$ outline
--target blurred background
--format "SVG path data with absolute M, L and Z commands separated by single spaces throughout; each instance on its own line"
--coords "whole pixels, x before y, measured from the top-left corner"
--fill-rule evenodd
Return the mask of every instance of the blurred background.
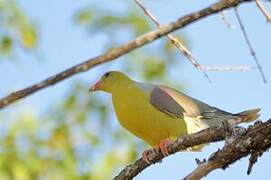
M 242 72 L 208 72 L 212 84 L 197 70 L 164 38 L 158 40 L 122 57 L 117 60 L 97 67 L 85 73 L 73 77 L 24 99 L 0 111 L 0 180 L 57 179 L 93 179 L 97 180 L 110 179 L 124 167 L 138 158 L 147 145 L 120 127 L 112 108 L 110 95 L 103 93 L 89 93 L 88 88 L 107 70 L 119 70 L 125 72 L 134 79 L 143 82 L 165 84 L 183 91 L 188 94 L 210 104 L 231 112 L 237 112 L 256 107 L 262 108 L 262 120 L 270 119 L 271 98 L 270 94 L 271 66 L 269 46 L 270 38 L 270 27 L 254 3 L 247 3 L 238 8 L 247 32 L 269 82 L 264 84 L 257 70 Z M 121 0 L 108 1 L 94 0 L 72 0 L 46 1 L 0 0 L 0 96 L 3 97 L 12 91 L 20 89 L 44 79 L 85 60 L 98 55 L 113 47 L 118 46 L 144 33 L 155 29 L 153 23 L 147 18 L 133 1 Z M 200 63 L 207 66 L 237 66 L 241 65 L 256 66 L 244 40 L 233 10 L 228 10 L 224 14 L 233 27 L 229 29 L 218 14 L 210 16 L 174 33 L 189 48 Z M 202 152 L 181 152 L 164 159 L 162 163 L 156 164 L 148 168 L 135 178 L 139 180 L 156 179 L 180 179 L 196 167 L 195 158 L 204 159 L 224 144 L 216 143 L 204 148 Z M 158 0 L 147 0 L 143 1 L 162 24 L 174 21 L 181 16 L 209 5 L 216 1 Z M 268 172 L 271 159 L 270 153 L 265 153 L 254 167 L 251 176 L 245 175 L 249 158 L 244 158 L 225 170 L 216 170 L 205 179 L 216 179 L 243 178 L 248 179 L 269 178 Z M 267 8 L 271 8 L 271 3 L 263 3 Z

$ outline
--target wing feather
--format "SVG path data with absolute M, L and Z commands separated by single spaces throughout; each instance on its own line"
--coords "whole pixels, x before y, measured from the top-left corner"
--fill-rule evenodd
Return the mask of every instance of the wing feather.
M 159 110 L 163 112 L 164 112 L 172 117 L 179 118 L 183 118 L 183 114 L 185 110 L 184 110 L 182 106 L 181 106 L 166 92 L 160 88 L 159 87 L 155 87 L 152 91 L 150 97 L 150 103 Z
M 216 119 L 220 119 L 223 117 L 232 117 L 233 114 L 208 105 L 208 104 L 193 98 L 183 93 L 173 89 L 166 86 L 156 85 L 149 85 L 141 83 L 137 83 L 142 90 L 150 95 L 150 103 L 156 108 L 160 111 L 165 113 L 172 117 L 177 118 L 182 118 L 184 117 L 204 119 L 208 121 L 212 121 L 211 124 L 216 123 Z

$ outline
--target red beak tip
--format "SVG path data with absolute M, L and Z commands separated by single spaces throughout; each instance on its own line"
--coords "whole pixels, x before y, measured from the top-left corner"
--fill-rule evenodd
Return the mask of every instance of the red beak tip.
M 89 88 L 89 92 L 95 91 L 94 87 L 93 86 Z
M 90 87 L 89 91 L 91 92 L 92 91 L 96 91 L 99 87 L 100 82 L 98 80 L 98 82 L 94 84 L 94 85 Z

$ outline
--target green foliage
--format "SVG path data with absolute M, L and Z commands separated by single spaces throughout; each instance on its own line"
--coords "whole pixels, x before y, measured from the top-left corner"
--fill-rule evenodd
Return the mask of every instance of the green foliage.
M 12 118 L 6 133 L 0 140 L 0 179 L 27 179 L 37 179 L 41 178 L 46 179 L 93 179 L 97 180 L 110 179 L 113 172 L 117 170 L 119 166 L 132 161 L 137 157 L 136 150 L 136 142 L 128 137 L 124 132 L 117 127 L 113 127 L 113 123 L 108 121 L 107 115 L 108 108 L 102 100 L 92 96 L 86 91 L 87 87 L 81 83 L 77 83 L 71 90 L 64 102 L 50 108 L 45 116 L 37 117 L 31 112 L 26 111 Z
M 154 58 L 150 57 L 151 58 L 145 59 L 144 70 L 143 68 L 144 75 L 146 78 L 151 80 L 156 78 L 159 77 L 163 77 L 165 75 L 165 71 L 166 65 L 165 63 Z
M 14 47 L 17 46 L 25 50 L 30 50 L 34 49 L 37 45 L 37 30 L 35 26 L 28 18 L 20 8 L 17 3 L 13 2 L 13 0 L 1 0 L 0 3 L 0 27 L 1 25 L 0 32 L 0 56 L 7 56 L 7 57 L 15 53 Z
M 105 31 L 110 34 L 114 33 L 114 29 L 124 30 L 127 29 L 135 35 L 139 35 L 150 30 L 150 24 L 146 21 L 145 17 L 140 15 L 132 8 L 131 8 L 124 14 L 118 12 L 110 11 L 107 10 L 102 8 L 90 6 L 89 8 L 85 8 L 81 10 L 76 14 L 75 18 L 75 22 L 79 23 L 78 24 L 86 26 L 91 32 L 98 32 Z
M 80 11 L 79 11 L 75 18 L 76 22 L 83 25 L 86 25 L 90 23 L 92 19 L 93 15 L 91 11 L 88 10 L 90 9 L 84 9 Z
M 117 11 L 113 8 L 101 7 L 94 3 L 78 11 L 75 16 L 76 21 L 85 28 L 93 35 L 96 33 L 103 33 L 107 36 L 109 43 L 104 44 L 105 49 L 109 49 L 116 46 L 125 40 L 127 41 L 133 38 L 135 38 L 155 28 L 152 21 L 133 3 L 124 0 L 120 1 L 126 9 L 122 11 Z M 147 80 L 145 81 L 162 80 L 167 83 L 171 83 L 167 76 L 165 76 L 171 68 L 175 66 L 177 61 L 182 57 L 181 53 L 173 46 L 171 42 L 167 40 L 163 40 L 161 43 L 143 48 L 128 54 L 126 58 L 129 59 L 118 65 L 124 69 L 122 70 Z M 177 34 L 178 39 L 186 46 L 186 42 L 182 35 Z M 80 24 L 82 16 L 92 17 L 90 18 L 82 18 L 85 20 Z
M 11 38 L 12 37 L 7 36 L 3 36 L 2 38 L 1 36 L 0 45 L 0 54 L 7 55 L 9 55 L 11 53 L 12 49 L 13 42 Z
M 2 117 L 0 122 L 6 122 L 9 126 L 0 125 L 4 133 L 0 134 L 0 179 L 13 179 L 17 180 L 32 179 L 58 179 L 93 179 L 97 180 L 110 179 L 120 168 L 134 160 L 142 150 L 146 146 L 122 129 L 116 122 L 107 100 L 97 94 L 89 94 L 88 89 L 89 84 L 85 82 L 72 82 L 72 87 L 61 99 L 57 101 L 45 112 L 40 115 L 36 115 L 32 112 L 26 110 L 13 116 L 7 121 Z M 92 4 L 88 7 L 84 7 L 75 14 L 75 22 L 89 31 L 93 35 L 100 33 L 105 33 L 109 43 L 104 43 L 104 50 L 116 46 L 124 41 L 130 40 L 152 29 L 152 23 L 139 9 L 135 9 L 127 0 L 122 1 L 126 8 L 123 12 L 116 12 L 114 8 L 98 7 Z M 148 46 L 124 56 L 127 60 L 114 62 L 119 69 L 135 77 L 151 82 L 157 80 L 177 86 L 178 80 L 166 76 L 172 68 L 180 68 L 176 65 L 181 55 L 166 39 L 154 45 Z M 0 14 L 3 18 L 0 23 L 4 24 L 5 30 L 0 30 L 0 55 L 9 55 L 13 53 L 14 47 L 19 45 L 24 49 L 33 49 L 37 44 L 37 33 L 35 27 L 18 7 L 10 0 L 0 0 Z

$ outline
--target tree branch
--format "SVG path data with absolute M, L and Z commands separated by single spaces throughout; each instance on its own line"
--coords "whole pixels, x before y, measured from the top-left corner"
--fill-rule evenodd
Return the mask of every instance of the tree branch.
M 221 11 L 228 8 L 235 7 L 240 4 L 245 2 L 249 2 L 253 0 L 221 0 L 212 5 L 199 11 L 186 15 L 176 21 L 160 27 L 157 30 L 149 32 L 119 47 L 114 48 L 107 52 L 101 55 L 87 60 L 66 70 L 61 72 L 46 79 L 42 81 L 18 91 L 12 93 L 0 99 L 0 109 L 1 109 L 13 103 L 42 89 L 50 86 L 55 84 L 76 74 L 84 72 L 96 66 L 104 63 L 109 62 L 138 48 L 144 45 L 148 44 L 161 37 L 169 33 L 186 26 L 203 18 Z
M 271 16 L 267 11 L 263 5 L 260 1 L 261 0 L 255 0 L 257 6 L 265 17 L 266 17 L 267 22 L 271 22 Z
M 225 132 L 223 127 L 212 127 L 201 131 L 197 133 L 186 135 L 179 138 L 175 141 L 172 143 L 168 145 L 168 151 L 170 155 L 180 151 L 183 151 L 192 146 L 206 143 L 219 141 L 224 139 L 225 135 Z M 134 162 L 134 163 L 127 166 L 115 177 L 112 179 L 117 180 L 129 180 L 136 176 L 137 175 L 146 168 L 151 165 L 161 161 L 164 157 L 161 152 L 156 151 L 148 156 L 148 161 L 149 159 L 150 164 L 147 163 L 141 158 Z
M 211 80 L 206 72 L 207 71 L 245 71 L 257 69 L 258 68 L 246 66 L 232 67 L 228 66 L 224 67 L 213 67 L 205 66 L 199 63 L 198 62 L 192 53 L 187 49 L 185 45 L 180 42 L 179 39 L 171 34 L 167 34 L 166 36 L 171 43 L 187 58 L 194 67 L 203 73 L 203 74 L 210 83 L 211 81 Z M 142 9 L 145 14 L 146 15 L 155 23 L 157 27 L 160 27 L 161 25 L 155 16 L 144 6 L 140 0 L 134 0 L 137 5 Z M 226 20 L 224 16 L 223 19 L 226 23 Z M 223 14 L 223 11 L 219 12 Z
M 211 155 L 208 161 L 203 161 L 197 160 L 198 166 L 194 171 L 183 179 L 190 180 L 199 179 L 205 176 L 212 171 L 219 168 L 223 168 L 224 169 L 237 160 L 250 154 L 254 156 L 249 163 L 249 169 L 256 162 L 256 158 L 261 155 L 261 153 L 267 150 L 271 145 L 271 119 L 264 123 L 256 123 L 250 127 L 244 132 L 243 129 L 239 129 L 243 134 L 237 138 L 231 143 L 227 144 L 224 148 Z M 196 133 L 187 135 L 180 137 L 175 141 L 168 145 L 169 154 L 171 155 L 175 153 L 186 149 L 192 146 L 223 140 L 225 137 L 225 131 L 223 127 L 211 127 Z M 151 165 L 161 161 L 164 158 L 161 152 L 156 151 L 149 155 L 149 160 L 150 164 L 147 163 L 141 158 L 134 162 L 134 163 L 127 166 L 116 176 L 112 180 L 130 180 L 136 176 L 146 168 Z M 254 152 L 259 152 L 255 156 Z
M 184 44 L 181 43 L 178 39 L 178 38 L 170 34 L 167 34 L 166 36 L 173 45 L 186 57 L 195 68 L 201 71 L 206 79 L 211 83 L 211 81 L 207 73 L 201 70 L 202 65 L 199 64 L 190 51 L 186 48 Z M 134 0 L 136 3 L 150 19 L 156 24 L 156 25 L 158 29 L 161 25 L 155 16 L 145 7 L 143 5 L 140 0 Z
M 238 160 L 251 154 L 251 157 L 249 161 L 248 169 L 247 173 L 250 174 L 252 167 L 256 162 L 258 157 L 262 155 L 262 153 L 270 148 L 271 144 L 271 119 L 264 123 L 257 123 L 249 128 L 245 134 L 236 139 L 231 143 L 223 147 L 223 149 L 216 152 L 210 156 L 207 162 L 201 164 L 191 173 L 184 178 L 186 180 L 192 180 L 199 179 L 207 175 L 214 170 L 220 168 L 224 169 Z
M 241 29 L 243 35 L 246 43 L 248 46 L 250 52 L 258 69 L 264 83 L 268 83 L 267 82 L 265 75 L 263 71 L 263 69 L 257 57 L 251 42 L 250 41 L 247 33 L 243 24 L 240 16 L 238 12 L 236 7 L 235 6 L 234 10 L 236 17 Z

